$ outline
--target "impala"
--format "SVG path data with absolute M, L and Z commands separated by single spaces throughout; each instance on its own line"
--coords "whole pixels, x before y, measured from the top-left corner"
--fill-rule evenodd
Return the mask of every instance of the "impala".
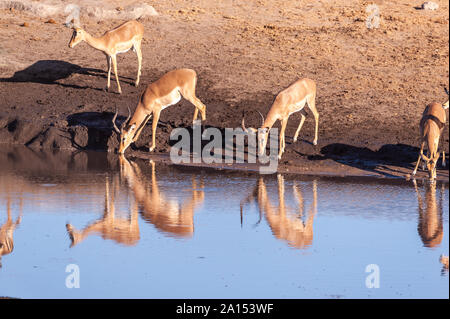
M 140 240 L 140 235 L 138 221 L 138 211 L 136 203 L 132 210 L 129 218 L 117 217 L 115 211 L 115 189 L 118 185 L 117 181 L 114 181 L 112 194 L 112 198 L 110 198 L 109 182 L 107 177 L 105 185 L 106 184 L 104 208 L 104 212 L 102 218 L 90 224 L 80 231 L 77 230 L 70 224 L 65 225 L 71 241 L 71 248 L 81 242 L 87 237 L 92 234 L 100 234 L 103 239 L 109 239 L 122 244 L 131 246 L 136 244 Z
M 420 135 L 422 142 L 418 159 L 412 175 L 414 176 L 416 173 L 421 159 L 425 161 L 430 180 L 434 180 L 436 177 L 436 165 L 439 158 L 439 153 L 438 149 L 440 137 L 444 128 L 446 121 L 446 110 L 449 106 L 449 101 L 443 104 L 444 105 L 434 102 L 428 105 L 427 106 L 424 111 L 420 123 Z M 445 151 L 443 151 L 442 165 L 445 166 Z M 427 157 L 422 153 L 426 144 L 427 146 Z
M 140 98 L 134 114 L 130 120 L 130 111 L 127 119 L 122 124 L 120 130 L 116 125 L 117 109 L 112 121 L 114 129 L 120 136 L 119 154 L 123 154 L 130 144 L 137 140 L 148 120 L 153 116 L 152 131 L 152 143 L 148 151 L 153 151 L 156 145 L 156 130 L 161 111 L 170 106 L 179 102 L 182 97 L 191 102 L 195 107 L 193 122 L 198 118 L 198 112 L 201 112 L 202 121 L 206 121 L 206 106 L 196 97 L 195 92 L 197 80 L 197 75 L 195 71 L 190 69 L 177 69 L 167 73 L 155 82 L 150 84 L 143 93 Z
M 15 222 L 13 222 L 11 214 L 11 209 L 10 200 L 8 197 L 7 204 L 7 219 L 5 223 L 0 227 L 0 269 L 2 265 L 1 260 L 3 255 L 10 254 L 14 248 L 14 244 L 13 235 L 15 228 L 19 225 L 21 221 L 22 211 L 22 200 L 20 204 L 21 211 L 19 216 Z
M 418 232 L 424 245 L 424 246 L 433 248 L 440 245 L 442 241 L 444 233 L 443 228 L 443 210 L 444 187 L 443 183 L 440 191 L 439 200 L 438 200 L 436 192 L 436 183 L 424 183 L 425 192 L 424 201 L 417 186 L 417 182 L 413 178 L 413 182 L 417 197 L 418 203 L 418 210 L 419 214 L 418 219 Z
M 109 91 L 110 83 L 111 67 L 113 67 L 119 93 L 122 93 L 119 81 L 117 69 L 117 54 L 126 52 L 131 49 L 136 52 L 138 59 L 138 71 L 135 86 L 138 86 L 140 78 L 142 61 L 141 44 L 143 38 L 144 26 L 137 21 L 131 20 L 111 30 L 106 32 L 103 36 L 96 38 L 92 36 L 80 27 L 74 27 L 72 36 L 69 43 L 69 47 L 72 48 L 76 46 L 79 42 L 85 41 L 92 47 L 103 52 L 106 56 L 107 60 L 108 70 L 107 85 L 106 90 Z
M 269 198 L 267 188 L 262 178 L 260 178 L 257 185 L 251 194 L 241 202 L 241 222 L 242 224 L 243 207 L 245 204 L 256 200 L 260 214 L 260 221 L 261 219 L 262 211 L 275 237 L 286 242 L 291 246 L 302 249 L 311 245 L 313 238 L 313 223 L 317 208 L 317 182 L 313 180 L 313 199 L 311 207 L 305 222 L 302 219 L 304 211 L 304 203 L 302 193 L 298 185 L 294 184 L 293 189 L 294 196 L 298 203 L 298 213 L 294 213 L 285 203 L 285 194 L 284 179 L 282 175 L 278 175 L 278 192 L 279 202 L 278 206 L 272 205 Z
M 134 200 L 141 208 L 141 215 L 144 220 L 152 224 L 161 231 L 179 237 L 192 237 L 194 230 L 194 216 L 195 210 L 204 200 L 203 182 L 201 181 L 198 189 L 197 182 L 193 176 L 192 180 L 192 192 L 190 196 L 180 204 L 177 199 L 172 199 L 164 194 L 159 188 L 156 176 L 156 170 L 154 161 L 150 161 L 151 167 L 151 177 L 149 181 L 150 186 L 146 185 L 146 178 L 143 176 L 139 167 L 135 162 L 129 162 L 123 155 L 119 156 L 121 176 L 125 178 L 134 196 Z
M 245 132 L 249 130 L 254 133 L 258 133 L 258 141 L 259 155 L 263 154 L 265 150 L 267 142 L 269 130 L 277 120 L 281 120 L 281 128 L 279 140 L 280 148 L 278 158 L 280 159 L 285 149 L 285 132 L 288 119 L 290 115 L 297 112 L 301 111 L 301 119 L 293 139 L 296 143 L 300 131 L 306 118 L 306 114 L 304 110 L 305 103 L 312 112 L 315 120 L 315 136 L 313 144 L 317 146 L 318 134 L 318 127 L 319 115 L 315 106 L 316 88 L 315 82 L 311 79 L 303 78 L 295 82 L 289 87 L 278 94 L 265 119 L 261 113 L 260 114 L 262 118 L 262 124 L 259 130 L 252 128 L 245 128 L 244 117 L 242 120 L 242 127 Z

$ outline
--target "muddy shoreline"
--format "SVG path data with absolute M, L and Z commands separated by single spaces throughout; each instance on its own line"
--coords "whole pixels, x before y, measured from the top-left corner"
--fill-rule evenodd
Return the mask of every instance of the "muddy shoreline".
M 247 125 L 255 127 L 261 122 L 257 111 L 266 115 L 277 93 L 300 77 L 310 77 L 318 84 L 316 105 L 320 115 L 318 146 L 312 146 L 314 122 L 312 116 L 308 115 L 297 143 L 291 141 L 301 116 L 291 115 L 286 132 L 286 152 L 279 163 L 279 172 L 293 174 L 343 176 L 373 176 L 383 178 L 406 178 L 413 169 L 419 150 L 418 124 L 425 105 L 433 101 L 443 102 L 447 98 L 443 88 L 449 86 L 448 3 L 439 0 L 440 9 L 433 12 L 418 11 L 406 0 L 379 3 L 383 19 L 379 29 L 368 30 L 365 26 L 365 2 L 346 1 L 314 4 L 295 1 L 249 2 L 236 7 L 226 1 L 220 5 L 195 1 L 152 3 L 159 15 L 141 20 L 146 29 L 143 46 L 143 66 L 141 84 L 137 89 L 133 84 L 137 69 L 135 54 L 129 52 L 118 57 L 118 68 L 123 94 L 117 95 L 114 80 L 110 92 L 103 91 L 106 84 L 106 62 L 103 55 L 83 43 L 73 49 L 66 48 L 72 31 L 62 26 L 66 16 L 54 16 L 55 23 L 20 11 L 0 10 L 0 145 L 25 145 L 31 149 L 61 149 L 73 151 L 94 150 L 113 153 L 118 145 L 116 133 L 112 129 L 111 120 L 117 107 L 120 112 L 118 122 L 125 120 L 127 107 L 133 111 L 144 87 L 171 69 L 186 67 L 193 68 L 198 74 L 197 96 L 207 107 L 206 126 L 220 129 L 239 127 L 244 113 Z M 126 156 L 167 161 L 171 145 L 169 135 L 174 128 L 191 128 L 194 107 L 183 100 L 162 113 L 157 132 L 157 147 L 154 153 L 148 154 L 148 144 L 151 139 L 151 122 L 147 125 L 137 143 L 127 151 Z M 82 21 L 85 28 L 94 34 L 99 34 L 119 24 L 118 20 L 93 21 L 85 17 Z M 441 140 L 441 147 L 449 154 L 449 131 L 447 122 Z M 438 167 L 438 179 L 449 181 L 448 160 L 446 167 Z M 215 168 L 224 169 L 253 170 L 252 165 L 235 165 Z M 427 174 L 419 170 L 417 178 L 425 178 Z

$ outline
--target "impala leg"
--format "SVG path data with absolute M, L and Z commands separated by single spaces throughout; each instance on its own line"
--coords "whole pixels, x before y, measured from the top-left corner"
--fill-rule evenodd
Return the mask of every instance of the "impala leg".
M 111 56 L 113 66 L 116 80 L 118 88 L 118 91 L 120 95 L 122 92 L 119 81 L 117 69 L 117 60 L 116 55 L 112 55 L 114 56 Z
M 153 113 L 152 131 L 152 144 L 149 149 L 150 153 L 151 152 L 155 149 L 156 143 L 156 130 L 160 115 L 160 112 L 157 112 Z
M 133 137 L 133 142 L 135 142 L 138 138 L 140 135 L 146 124 L 152 116 L 152 114 L 148 114 L 150 115 L 147 115 L 143 122 L 142 124 L 141 122 L 141 126 L 140 128 L 135 134 L 134 139 Z
M 442 151 L 442 167 L 446 168 L 444 167 L 446 167 L 445 156 L 445 151 Z
M 202 121 L 205 121 L 206 119 L 206 107 L 197 97 L 193 96 L 187 96 L 183 95 L 186 99 L 192 103 L 195 107 L 193 118 L 193 122 L 194 121 L 198 118 L 198 112 L 200 111 L 201 113 Z
M 280 160 L 283 153 L 284 153 L 285 145 L 285 131 L 287 123 L 287 119 L 283 119 L 282 121 L 282 125 L 280 133 L 280 137 L 279 139 L 280 141 L 279 146 L 280 148 L 278 157 Z
M 137 55 L 138 61 L 138 69 L 137 78 L 135 84 L 136 88 L 139 84 L 141 72 L 142 60 L 141 43 L 142 42 L 137 42 L 135 46 L 135 50 Z
M 420 153 L 419 151 L 419 156 L 415 167 L 413 171 L 412 175 L 415 176 L 421 159 L 422 159 L 423 154 L 423 150 L 425 143 L 424 141 L 421 146 Z
M 308 106 L 312 112 L 315 120 L 315 137 L 313 143 L 313 145 L 317 145 L 318 137 L 318 130 L 319 118 L 319 114 L 316 108 L 315 103 L 315 93 L 314 95 L 310 97 L 307 101 Z
M 108 73 L 107 78 L 107 85 L 106 90 L 109 91 L 110 85 L 110 78 L 112 65 L 110 64 L 112 64 L 111 57 L 109 56 L 107 56 Z
M 293 141 L 296 142 L 300 131 L 303 125 L 306 118 L 306 117 L 302 112 L 301 110 L 301 119 L 298 127 L 296 131 L 294 136 Z
M 439 151 L 434 151 L 431 158 L 432 164 L 431 180 L 432 179 L 436 179 L 436 174 L 437 168 L 436 170 L 437 163 L 439 159 L 440 153 Z M 437 150 L 437 147 L 436 148 Z
M 195 79 L 189 83 L 184 87 L 180 89 L 180 91 L 183 97 L 189 101 L 194 105 L 196 109 L 194 111 L 193 121 L 197 120 L 198 115 L 199 110 L 202 118 L 202 122 L 206 120 L 206 106 L 196 97 L 195 93 L 196 83 L 196 79 Z

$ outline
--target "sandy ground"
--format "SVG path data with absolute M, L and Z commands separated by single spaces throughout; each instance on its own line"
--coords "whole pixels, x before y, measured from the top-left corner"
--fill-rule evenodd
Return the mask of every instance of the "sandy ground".
M 134 110 L 140 94 L 146 86 L 170 70 L 183 67 L 192 68 L 198 72 L 197 96 L 207 105 L 207 126 L 222 128 L 239 126 L 244 112 L 248 126 L 256 126 L 261 122 L 257 111 L 266 114 L 277 94 L 300 77 L 309 77 L 317 82 L 316 105 L 320 115 L 318 146 L 312 146 L 314 123 L 312 115 L 308 116 L 297 143 L 291 142 L 300 118 L 299 114 L 292 115 L 287 126 L 286 152 L 280 163 L 280 172 L 343 175 L 403 176 L 410 173 L 417 158 L 419 142 L 418 126 L 423 108 L 432 101 L 445 102 L 448 98 L 444 91 L 449 85 L 449 4 L 445 1 L 436 1 L 441 7 L 435 11 L 418 10 L 415 6 L 422 4 L 405 0 L 377 1 L 381 18 L 380 28 L 370 29 L 366 28 L 367 8 L 371 1 L 333 1 L 273 0 L 238 1 L 178 0 L 174 1 L 143 1 L 153 6 L 160 15 L 139 20 L 145 25 L 142 84 L 137 88 L 133 86 L 137 70 L 137 57 L 132 51 L 118 57 L 118 68 L 123 94 L 116 94 L 116 85 L 112 80 L 112 92 L 106 92 L 106 60 L 103 54 L 83 43 L 72 49 L 67 47 L 72 31 L 63 26 L 66 16 L 40 18 L 24 11 L 0 9 L 0 142 L 39 148 L 98 149 L 113 151 L 117 146 L 117 136 L 111 131 L 111 119 L 116 106 L 125 117 L 127 106 Z M 184 100 L 162 112 L 157 134 L 156 159 L 168 161 L 169 135 L 174 127 L 190 127 L 194 108 L 190 103 Z M 81 24 L 95 37 L 123 22 L 119 20 L 97 21 L 81 15 Z M 127 153 L 133 156 L 147 158 L 151 131 L 148 124 L 139 140 Z M 449 131 L 447 123 L 440 143 L 448 154 Z M 438 178 L 448 180 L 448 169 L 439 167 Z M 251 169 L 251 165 L 244 165 L 237 168 Z

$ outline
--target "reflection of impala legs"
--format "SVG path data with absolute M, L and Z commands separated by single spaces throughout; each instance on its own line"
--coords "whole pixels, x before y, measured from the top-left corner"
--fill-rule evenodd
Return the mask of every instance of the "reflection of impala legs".
M 289 245 L 299 248 L 304 248 L 311 245 L 313 237 L 313 221 L 317 211 L 317 182 L 313 180 L 313 199 L 312 204 L 305 222 L 302 221 L 304 210 L 304 201 L 300 187 L 296 184 L 293 185 L 293 193 L 298 203 L 298 214 L 294 213 L 285 203 L 285 193 L 284 178 L 280 173 L 277 178 L 278 180 L 278 198 L 279 196 L 278 206 L 274 206 L 270 201 L 266 186 L 262 178 L 259 179 L 257 185 L 251 194 L 246 197 L 241 203 L 241 225 L 243 218 L 243 208 L 245 204 L 255 201 L 259 207 L 260 213 L 263 212 L 270 227 L 275 237 L 281 240 L 287 241 Z
M 13 251 L 14 247 L 13 233 L 17 226 L 20 224 L 22 216 L 22 199 L 20 205 L 20 213 L 18 217 L 15 222 L 13 222 L 11 212 L 11 205 L 9 197 L 7 200 L 7 219 L 5 223 L 0 227 L 0 267 L 2 266 L 1 261 L 1 256 L 9 254 Z
M 436 247 L 442 242 L 443 234 L 443 192 L 441 189 L 441 196 L 440 201 L 437 200 L 436 187 L 436 183 L 424 183 L 425 193 L 425 203 L 417 186 L 417 182 L 413 178 L 413 184 L 417 195 L 419 216 L 418 221 L 418 232 L 425 247 Z
M 138 164 L 132 161 L 128 161 L 122 154 L 119 158 L 121 170 L 121 176 L 125 178 L 129 187 L 134 195 L 135 202 L 139 204 L 141 208 L 140 214 L 144 220 L 152 224 L 159 230 L 175 236 L 184 237 L 192 236 L 194 231 L 194 214 L 196 209 L 204 200 L 205 195 L 203 189 L 205 185 L 201 177 L 199 184 L 195 177 L 192 177 L 192 190 L 191 195 L 180 203 L 176 199 L 168 197 L 160 190 L 157 179 L 156 172 L 156 165 L 154 161 L 150 160 L 151 172 L 151 176 L 148 178 L 142 174 L 141 170 Z

